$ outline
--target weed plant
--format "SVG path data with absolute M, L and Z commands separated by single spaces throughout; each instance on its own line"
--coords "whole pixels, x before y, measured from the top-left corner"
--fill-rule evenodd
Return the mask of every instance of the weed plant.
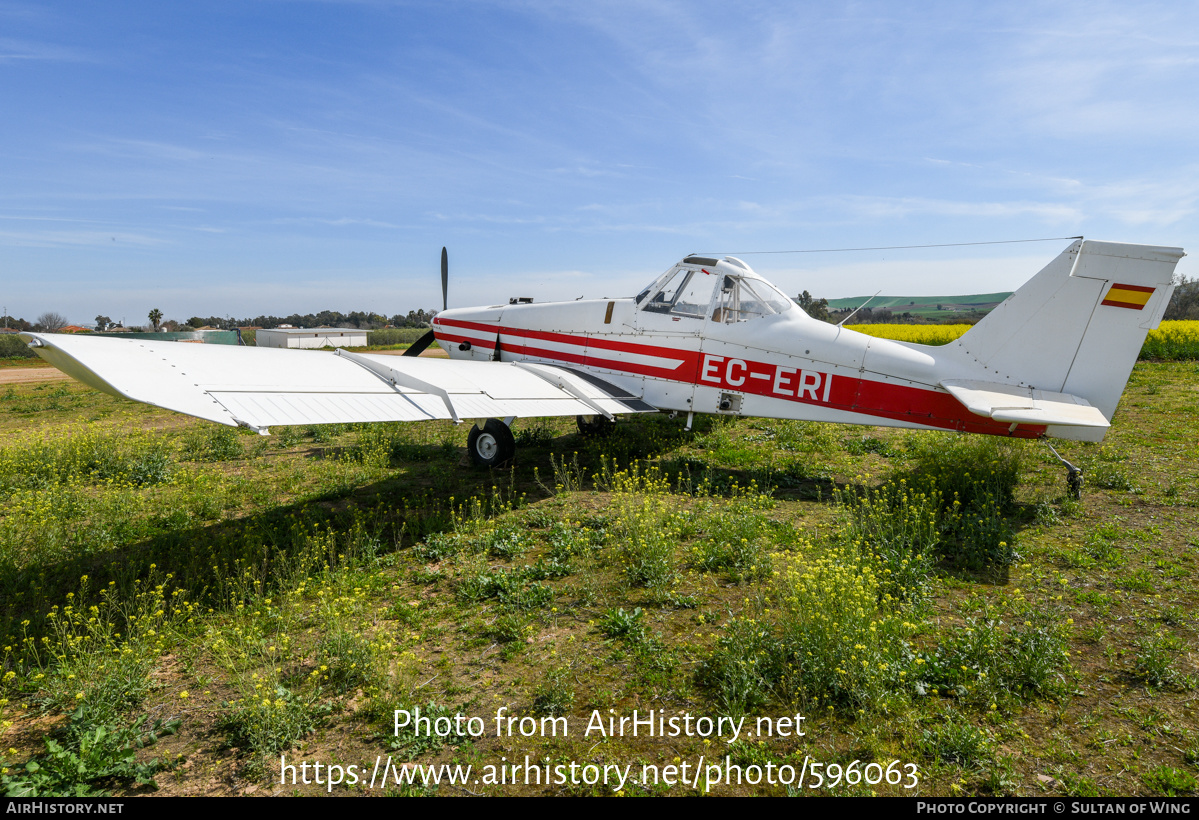
M 605 614 L 600 624 L 600 629 L 602 633 L 611 638 L 627 639 L 635 643 L 643 639 L 645 634 L 643 610 L 639 607 L 627 612 L 623 607 L 609 609 Z
M 990 566 L 1007 566 L 1015 560 L 1015 535 L 1007 519 L 1008 512 L 1013 508 L 1024 457 L 1023 443 L 1005 439 L 947 434 L 908 438 L 907 455 L 912 466 L 906 481 L 913 490 L 932 498 L 939 498 L 941 503 L 939 555 L 950 562 L 974 571 Z
M 941 538 L 939 523 L 942 505 L 938 490 L 923 492 L 909 487 L 905 479 L 889 482 L 876 489 L 863 488 L 839 490 L 834 496 L 845 514 L 844 539 L 858 550 L 862 558 L 872 564 L 879 580 L 881 594 L 884 598 L 916 604 L 925 602 L 931 593 L 931 574 Z
M 219 425 L 207 425 L 194 428 L 183 438 L 182 454 L 184 458 L 197 461 L 212 461 L 216 462 L 233 460 L 244 456 L 243 435 L 235 428 Z
M 958 765 L 966 769 L 980 769 L 993 760 L 996 752 L 995 743 L 989 733 L 959 716 L 949 713 L 939 724 L 922 730 L 917 744 L 921 754 L 927 760 Z
M 168 445 L 161 436 L 143 432 L 118 437 L 93 431 L 72 431 L 49 438 L 28 437 L 7 443 L 0 451 L 0 500 L 20 491 L 39 490 L 67 484 L 92 486 L 123 483 L 138 487 L 167 483 L 174 472 L 175 464 Z
M 144 786 L 158 788 L 154 778 L 159 772 L 172 768 L 172 761 L 155 758 L 147 761 L 137 760 L 138 750 L 156 744 L 161 737 L 177 733 L 180 723 L 178 719 L 168 721 L 158 720 L 146 728 L 144 718 L 129 725 L 112 725 L 90 721 L 81 708 L 73 714 L 66 728 L 44 739 L 45 751 L 15 770 L 0 774 L 0 790 L 8 797 L 98 797 L 111 795 L 113 783 L 129 787 Z
M 727 502 L 706 504 L 696 515 L 697 525 L 706 535 L 697 542 L 692 550 L 694 564 L 703 571 L 725 570 L 732 581 L 740 583 L 768 577 L 770 570 L 768 550 L 773 540 L 772 525 L 766 513 L 775 506 L 769 495 L 757 492 L 753 486 L 744 492 L 737 490 Z
M 879 608 L 883 596 L 874 566 L 856 548 L 835 546 L 806 555 L 777 556 L 771 594 L 759 617 L 735 619 L 726 625 L 717 648 L 707 660 L 701 676 L 722 706 L 740 714 L 754 710 L 773 698 L 794 699 L 811 710 L 828 710 L 853 715 L 896 710 L 907 697 L 912 656 L 907 644 L 916 627 L 897 612 Z
M 907 457 L 912 466 L 909 483 L 930 493 L 935 491 L 946 506 L 956 501 L 966 510 L 982 503 L 992 503 L 1003 513 L 1012 507 L 1024 460 L 1024 442 L 988 436 L 971 436 L 956 434 L 934 434 L 924 436 L 909 436 L 905 441 Z
M 375 647 L 368 637 L 338 627 L 325 635 L 317 645 L 318 677 L 321 686 L 337 694 L 343 694 L 378 682 L 379 672 Z
M 706 660 L 699 674 L 700 682 L 710 690 L 717 705 L 727 714 L 738 716 L 758 712 L 771 701 L 784 695 L 781 690 L 786 672 L 791 671 L 786 665 L 788 653 L 772 625 L 753 618 L 734 618 L 724 626 L 717 647 Z
M 653 601 L 663 603 L 669 601 L 680 576 L 674 555 L 676 547 L 691 528 L 689 516 L 678 510 L 668 497 L 669 483 L 658 470 L 642 471 L 636 464 L 632 469 L 613 474 L 611 481 L 613 499 L 610 507 L 614 514 L 609 526 L 609 539 L 618 545 L 623 570 L 631 584 L 648 589 Z
M 1185 691 L 1195 688 L 1195 679 L 1178 670 L 1178 661 L 1184 650 L 1183 642 L 1177 637 L 1162 631 L 1139 640 L 1132 672 L 1133 676 L 1147 686 L 1162 689 L 1172 689 L 1178 691 Z
M 877 571 L 854 550 L 832 546 L 821 555 L 792 557 L 783 562 L 775 581 L 774 601 L 778 609 L 777 623 L 779 639 L 787 654 L 786 674 L 802 700 L 814 707 L 831 707 L 853 713 L 866 710 L 885 712 L 893 709 L 910 688 L 907 682 L 911 656 L 907 644 L 916 626 L 890 607 L 879 608 L 884 594 Z
M 320 702 L 315 692 L 302 697 L 277 683 L 273 688 L 265 689 L 257 694 L 224 704 L 225 712 L 218 725 L 226 735 L 230 745 L 244 749 L 259 757 L 279 754 L 296 747 L 303 738 L 314 731 L 332 711 L 332 704 Z
M 576 699 L 576 692 L 570 681 L 571 670 L 563 665 L 549 669 L 542 681 L 535 689 L 532 707 L 533 712 L 538 715 L 559 716 L 568 714 Z
M 412 760 L 434 754 L 446 746 L 459 746 L 469 739 L 453 732 L 443 735 L 433 731 L 425 731 L 423 722 L 427 719 L 432 727 L 441 718 L 452 719 L 460 711 L 440 704 L 434 701 L 397 707 L 412 712 L 413 718 L 397 732 L 391 731 L 386 732 L 388 750 L 407 760 Z M 418 718 L 421 728 L 418 732 Z M 393 724 L 389 724 L 388 728 L 392 730 Z
M 963 627 L 954 631 L 932 651 L 921 652 L 917 660 L 919 671 L 918 691 L 922 694 L 948 696 L 985 710 L 1008 708 L 1035 698 L 1059 699 L 1068 693 L 1073 672 L 1070 663 L 1069 643 L 1071 619 L 1063 619 L 1056 610 L 1035 609 L 1025 602 L 1007 604 L 1008 623 L 1000 613 L 985 612 L 982 616 L 969 618 Z

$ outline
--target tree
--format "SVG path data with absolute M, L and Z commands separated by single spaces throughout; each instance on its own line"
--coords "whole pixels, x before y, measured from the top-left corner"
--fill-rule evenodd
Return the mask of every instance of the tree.
M 102 315 L 95 316 L 96 330 L 100 332 L 106 331 L 113 323 L 112 319 L 110 317 Z
M 37 327 L 42 331 L 51 333 L 56 332 L 68 324 L 67 319 L 63 316 L 55 312 L 47 312 L 40 315 L 36 322 Z
M 1189 279 L 1183 275 L 1178 275 L 1176 282 L 1175 289 L 1163 317 L 1167 320 L 1199 319 L 1199 278 Z
M 159 326 L 163 315 L 160 309 L 154 308 L 149 312 L 148 317 L 155 331 L 159 331 Z
M 828 322 L 829 318 L 828 302 L 826 298 L 816 299 L 805 289 L 796 299 L 801 308 L 812 318 Z

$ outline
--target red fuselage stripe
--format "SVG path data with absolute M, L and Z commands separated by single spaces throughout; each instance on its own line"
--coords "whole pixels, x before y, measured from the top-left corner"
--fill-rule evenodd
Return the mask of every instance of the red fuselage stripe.
M 491 324 L 446 319 L 435 321 L 438 339 L 443 338 L 441 331 L 442 326 L 474 331 L 489 337 L 494 347 L 494 338 L 499 332 L 506 336 L 519 336 L 524 338 L 632 353 L 667 358 L 679 358 L 678 354 L 683 352 L 656 346 L 609 339 L 599 336 L 586 337 L 574 334 L 506 327 L 500 328 Z
M 530 357 L 756 395 L 876 417 L 952 430 L 1035 439 L 1044 433 L 1045 425 L 1022 425 L 1009 434 L 1010 425 L 970 413 L 947 392 L 829 373 L 822 370 L 790 368 L 767 363 L 588 336 L 514 328 L 501 328 L 491 324 L 444 319 L 436 321 L 438 339 L 456 343 L 469 341 L 474 346 L 493 350 L 498 336 L 504 352 L 517 356 Z M 609 359 L 604 351 L 625 352 L 672 360 L 681 360 L 681 365 L 671 368 Z M 578 352 L 563 352 L 528 343 L 544 340 L 578 347 Z M 446 326 L 474 333 L 464 335 L 444 332 Z

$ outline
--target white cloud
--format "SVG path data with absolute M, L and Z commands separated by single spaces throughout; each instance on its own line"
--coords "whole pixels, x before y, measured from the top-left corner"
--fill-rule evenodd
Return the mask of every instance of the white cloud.
M 35 247 L 45 248 L 67 246 L 106 246 L 119 244 L 123 246 L 148 247 L 165 244 L 166 240 L 152 236 L 121 231 L 62 231 L 44 230 L 42 231 L 0 231 L 0 246 Z
M 91 59 L 85 53 L 73 48 L 56 44 L 8 38 L 0 38 L 0 63 L 12 63 L 26 61 L 53 62 L 85 62 Z

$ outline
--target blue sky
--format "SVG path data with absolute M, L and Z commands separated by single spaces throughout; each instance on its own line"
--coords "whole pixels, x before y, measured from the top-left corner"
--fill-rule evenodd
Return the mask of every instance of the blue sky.
M 139 324 L 154 306 L 170 318 L 362 309 L 390 314 L 439 304 L 439 248 L 450 248 L 452 305 L 465 306 L 529 294 L 540 299 L 627 296 L 686 253 L 884 246 L 1070 236 L 1180 246 L 1198 253 L 1199 149 L 1199 7 L 1189 3 L 567 2 L 28 2 L 0 0 L 0 305 L 29 320 L 50 309 L 82 323 L 101 313 Z M 838 297 L 863 293 L 946 294 L 1014 289 L 1068 244 L 1061 242 L 836 254 L 746 255 L 744 259 L 787 291 Z M 1178 270 L 1194 277 L 1199 267 L 1188 257 Z

